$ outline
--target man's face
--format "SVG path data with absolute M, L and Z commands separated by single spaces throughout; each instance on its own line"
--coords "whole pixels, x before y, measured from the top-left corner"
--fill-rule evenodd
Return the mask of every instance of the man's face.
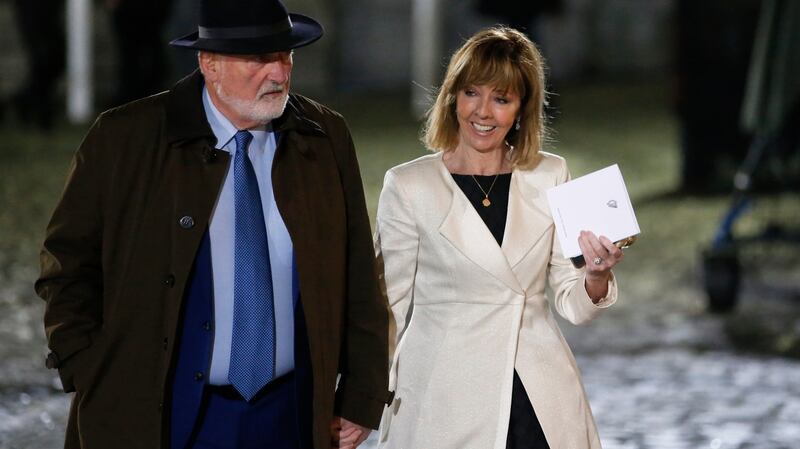
M 264 125 L 283 114 L 288 99 L 291 71 L 293 66 L 292 51 L 286 51 L 259 55 L 232 55 L 208 53 L 201 53 L 200 62 L 214 105 L 239 129 L 246 129 Z

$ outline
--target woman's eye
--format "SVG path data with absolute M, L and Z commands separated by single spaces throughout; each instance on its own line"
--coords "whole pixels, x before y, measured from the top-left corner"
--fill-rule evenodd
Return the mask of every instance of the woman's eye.
M 509 102 L 507 98 L 502 97 L 498 97 L 497 96 L 496 101 L 501 104 L 506 104 Z
M 470 89 L 465 89 L 464 94 L 467 96 L 472 96 L 476 95 L 475 91 Z

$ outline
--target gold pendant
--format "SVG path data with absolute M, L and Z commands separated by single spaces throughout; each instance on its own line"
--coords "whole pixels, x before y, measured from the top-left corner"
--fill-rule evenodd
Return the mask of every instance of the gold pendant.
M 485 207 L 489 207 L 491 205 L 491 201 L 487 198 L 484 198 L 482 201 L 483 206 Z

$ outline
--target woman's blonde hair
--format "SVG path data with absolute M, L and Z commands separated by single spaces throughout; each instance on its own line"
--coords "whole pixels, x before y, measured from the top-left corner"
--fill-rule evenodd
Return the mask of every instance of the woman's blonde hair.
M 433 151 L 451 151 L 457 146 L 459 137 L 456 113 L 456 99 L 460 90 L 472 85 L 489 85 L 503 91 L 514 92 L 520 96 L 519 130 L 511 129 L 505 138 L 514 148 L 510 155 L 514 167 L 529 168 L 534 164 L 546 134 L 544 110 L 545 100 L 545 67 L 543 59 L 537 48 L 523 33 L 507 27 L 497 26 L 480 31 L 467 40 L 451 57 L 444 79 L 434 104 L 428 112 L 426 124 L 422 134 L 423 143 Z

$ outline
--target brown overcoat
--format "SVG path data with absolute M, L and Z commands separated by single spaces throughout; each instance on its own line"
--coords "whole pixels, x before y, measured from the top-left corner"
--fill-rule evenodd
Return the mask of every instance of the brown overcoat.
M 67 429 L 66 448 L 167 448 L 169 439 L 168 400 L 184 289 L 202 236 L 208 224 L 229 160 L 228 152 L 214 150 L 216 140 L 206 120 L 201 95 L 203 76 L 197 71 L 166 92 L 102 113 L 75 154 L 63 195 L 49 223 L 41 255 L 41 274 L 35 290 L 47 303 L 44 321 L 51 353 L 47 364 L 58 369 L 65 391 L 75 391 Z M 387 398 L 387 309 L 379 288 L 362 185 L 351 137 L 341 116 L 308 99 L 292 94 L 284 114 L 272 124 L 280 134 L 272 171 L 275 199 L 293 242 L 310 347 L 314 393 L 313 416 L 314 444 L 318 449 L 330 446 L 329 424 L 334 413 L 366 426 L 376 427 Z

